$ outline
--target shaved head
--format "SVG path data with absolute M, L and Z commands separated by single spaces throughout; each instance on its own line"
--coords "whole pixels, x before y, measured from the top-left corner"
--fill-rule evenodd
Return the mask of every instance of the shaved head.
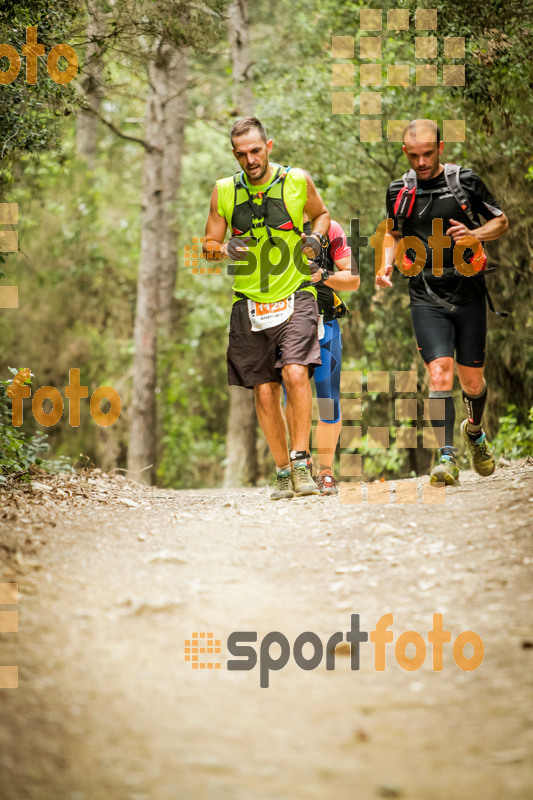
M 403 132 L 403 140 L 404 145 L 408 139 L 414 142 L 430 142 L 439 144 L 441 140 L 440 130 L 436 122 L 430 119 L 418 119 L 410 122 Z
M 439 175 L 443 168 L 440 162 L 440 156 L 443 151 L 444 144 L 441 140 L 440 131 L 435 121 L 428 119 L 418 119 L 409 123 L 403 133 L 403 150 L 412 168 L 416 173 L 418 180 L 429 180 Z

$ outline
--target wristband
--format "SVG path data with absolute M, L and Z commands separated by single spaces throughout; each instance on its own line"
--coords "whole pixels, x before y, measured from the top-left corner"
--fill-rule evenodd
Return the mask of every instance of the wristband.
M 323 248 L 325 248 L 329 245 L 328 237 L 323 234 L 316 232 L 312 232 L 311 235 L 317 238 Z

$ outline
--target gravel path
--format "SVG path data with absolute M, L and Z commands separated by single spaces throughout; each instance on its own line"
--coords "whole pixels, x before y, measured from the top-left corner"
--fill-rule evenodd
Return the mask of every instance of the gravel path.
M 533 464 L 522 461 L 504 465 L 489 479 L 462 472 L 462 487 L 446 491 L 445 505 L 421 503 L 409 504 L 340 503 L 338 498 L 317 497 L 272 503 L 266 489 L 242 490 L 169 491 L 144 487 L 98 473 L 37 480 L 31 488 L 0 494 L 0 581 L 19 584 L 18 606 L 1 605 L 0 609 L 19 611 L 19 633 L 0 633 L 0 665 L 19 665 L 19 688 L 0 690 L 0 797 L 5 800 L 315 800 L 399 797 L 409 800 L 525 800 L 533 797 L 533 621 L 532 542 Z M 353 669 L 346 637 L 355 614 L 362 630 L 370 633 L 383 615 L 393 614 L 393 642 L 385 644 L 385 670 L 376 672 L 374 642 L 360 643 L 360 669 Z M 228 638 L 232 632 L 256 632 L 257 665 L 249 670 L 229 670 Z M 455 663 L 453 642 L 464 630 L 476 633 L 484 645 L 484 659 L 477 669 L 465 671 Z M 212 633 L 222 652 L 199 655 L 199 661 L 221 665 L 194 669 L 184 656 L 184 644 L 196 632 Z M 428 635 L 438 613 L 452 640 L 442 646 L 442 671 L 434 671 Z M 314 632 L 313 642 L 296 648 L 299 661 L 324 654 L 316 669 L 302 669 L 295 659 L 295 641 L 302 632 Z M 334 632 L 344 633 L 335 653 L 335 669 L 326 670 L 327 641 Z M 273 631 L 289 649 L 283 669 L 273 669 L 284 650 L 264 639 Z M 417 631 L 416 646 L 398 639 L 405 631 Z M 427 652 L 419 670 L 401 658 L 421 657 Z M 466 643 L 463 658 L 474 658 L 478 650 Z

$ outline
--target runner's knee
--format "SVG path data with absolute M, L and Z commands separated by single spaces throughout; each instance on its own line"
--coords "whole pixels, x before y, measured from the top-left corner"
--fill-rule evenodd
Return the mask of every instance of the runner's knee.
M 483 376 L 473 376 L 465 377 L 460 375 L 461 388 L 466 394 L 472 397 L 476 397 L 482 394 L 486 385 Z
M 263 406 L 268 406 L 277 403 L 279 404 L 279 384 L 267 383 L 254 385 L 254 393 L 256 402 Z
M 307 365 L 293 364 L 288 364 L 283 367 L 282 372 L 284 382 L 288 392 L 302 387 L 309 383 L 309 371 Z
M 427 365 L 430 376 L 431 384 L 432 388 L 438 391 L 443 391 L 451 389 L 453 386 L 453 359 L 448 358 L 444 359 L 437 359 L 431 362 Z

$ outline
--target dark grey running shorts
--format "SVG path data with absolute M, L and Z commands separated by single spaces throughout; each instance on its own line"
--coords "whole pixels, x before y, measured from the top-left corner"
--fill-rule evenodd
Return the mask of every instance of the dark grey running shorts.
M 286 322 L 263 331 L 252 332 L 246 299 L 242 299 L 233 304 L 230 322 L 229 343 L 227 353 L 228 381 L 230 385 L 239 385 L 250 389 L 259 384 L 271 382 L 282 382 L 281 368 L 287 364 L 308 365 L 310 378 L 314 371 L 314 367 L 321 364 L 319 344 L 317 330 L 319 316 L 317 303 L 313 295 L 306 291 L 296 291 L 295 296 L 294 312 Z

